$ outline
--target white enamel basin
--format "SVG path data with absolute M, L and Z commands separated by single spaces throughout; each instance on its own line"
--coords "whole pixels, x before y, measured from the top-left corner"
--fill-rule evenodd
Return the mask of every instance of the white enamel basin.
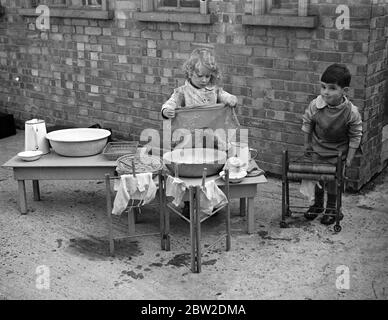
M 70 129 L 65 129 L 53 131 L 47 134 L 46 136 L 55 152 L 61 155 L 70 157 L 89 156 L 101 153 L 106 144 L 111 133 L 109 130 L 94 128 L 74 128 Z
M 207 176 L 217 174 L 220 172 L 226 161 L 228 155 L 224 152 L 216 149 L 206 148 L 188 148 L 186 149 L 176 149 L 171 152 L 164 153 L 163 160 L 169 170 L 173 173 L 175 172 L 175 168 L 178 167 L 178 175 L 184 177 L 202 177 L 203 169 L 207 168 Z

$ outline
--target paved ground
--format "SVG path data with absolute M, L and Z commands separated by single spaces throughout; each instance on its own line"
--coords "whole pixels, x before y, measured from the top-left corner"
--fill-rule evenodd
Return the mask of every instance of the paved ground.
M 256 199 L 256 232 L 250 236 L 238 230 L 246 222 L 238 214 L 237 201 L 232 208 L 232 250 L 228 252 L 220 245 L 204 255 L 202 274 L 192 274 L 189 269 L 189 228 L 182 220 L 174 216 L 171 222 L 173 235 L 172 252 L 160 251 L 158 237 L 141 238 L 136 241 L 123 241 L 119 243 L 115 258 L 108 255 L 108 244 L 106 240 L 104 183 L 94 181 L 41 181 L 41 201 L 32 201 L 32 186 L 28 182 L 27 195 L 30 212 L 26 215 L 20 215 L 17 203 L 17 186 L 10 169 L 0 168 L 0 299 L 357 299 L 388 299 L 388 178 L 387 169 L 357 194 L 347 194 L 344 198 L 344 213 L 343 230 L 338 234 L 318 221 L 308 222 L 301 217 L 296 217 L 288 229 L 279 229 L 281 189 L 281 180 L 270 178 L 266 185 L 260 185 Z M 18 135 L 0 140 L 0 161 L 1 165 L 23 148 L 24 131 L 18 131 Z M 143 210 L 137 227 L 140 232 L 158 231 L 158 205 L 156 203 Z M 203 226 L 203 245 L 208 245 L 222 230 L 220 215 L 208 220 Z M 126 218 L 115 218 L 115 231 L 117 235 L 124 234 Z M 291 189 L 292 200 L 299 203 L 303 200 L 299 194 L 297 184 L 292 184 Z M 45 270 L 49 270 L 49 288 L 45 287 L 41 281 Z M 340 280 L 349 275 L 349 282 Z

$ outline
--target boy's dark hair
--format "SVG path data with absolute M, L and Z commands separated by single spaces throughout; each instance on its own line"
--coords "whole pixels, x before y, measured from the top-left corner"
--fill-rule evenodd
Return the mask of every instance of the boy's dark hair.
M 321 81 L 325 83 L 336 84 L 340 86 L 341 88 L 348 87 L 349 87 L 351 80 L 351 76 L 350 72 L 346 66 L 342 64 L 332 64 L 325 70 L 321 77 Z

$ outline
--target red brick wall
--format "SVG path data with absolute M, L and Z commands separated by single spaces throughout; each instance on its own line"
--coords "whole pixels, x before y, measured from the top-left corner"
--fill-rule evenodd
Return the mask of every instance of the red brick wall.
M 242 15 L 249 9 L 250 1 L 209 1 L 210 11 L 218 18 L 214 25 L 139 22 L 133 19 L 133 13 L 140 8 L 140 0 L 109 1 L 115 10 L 115 19 L 105 20 L 51 18 L 50 32 L 42 32 L 35 29 L 35 18 L 20 17 L 16 9 L 30 2 L 26 0 L 1 0 L 8 13 L 0 21 L 0 111 L 12 113 L 20 124 L 33 117 L 41 117 L 49 124 L 87 126 L 97 122 L 113 129 L 115 134 L 136 139 L 144 128 L 161 128 L 160 107 L 175 87 L 183 83 L 184 77 L 180 68 L 183 61 L 195 47 L 206 45 L 214 48 L 223 71 L 223 84 L 225 89 L 238 96 L 241 106 L 238 111 L 240 122 L 250 129 L 250 144 L 259 150 L 259 163 L 265 170 L 279 173 L 281 152 L 285 148 L 300 150 L 302 146 L 301 117 L 307 105 L 319 92 L 319 75 L 329 64 L 336 62 L 346 63 L 353 76 L 349 97 L 360 109 L 365 120 L 364 155 L 353 168 L 351 186 L 357 189 L 379 170 L 379 151 L 381 140 L 381 125 L 383 109 L 381 99 L 386 88 L 387 50 L 387 28 L 383 24 L 387 19 L 387 10 L 383 5 L 383 0 L 372 5 L 371 0 L 341 0 L 325 1 L 311 0 L 309 14 L 319 15 L 319 26 L 315 29 L 268 27 L 242 25 Z M 349 4 L 351 17 L 350 30 L 337 30 L 335 26 L 336 7 L 341 4 Z M 21 81 L 14 81 L 18 75 Z

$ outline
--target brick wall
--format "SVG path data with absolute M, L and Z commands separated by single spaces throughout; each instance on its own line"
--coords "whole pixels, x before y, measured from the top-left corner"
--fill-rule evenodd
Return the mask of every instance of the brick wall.
M 48 124 L 87 126 L 97 122 L 113 129 L 114 134 L 135 140 L 144 128 L 161 128 L 160 107 L 175 87 L 185 82 L 180 66 L 195 47 L 206 46 L 214 48 L 223 72 L 223 87 L 238 96 L 241 106 L 238 110 L 239 121 L 250 130 L 250 144 L 259 150 L 259 165 L 268 171 L 280 173 L 281 151 L 285 148 L 301 150 L 303 142 L 301 130 L 301 117 L 307 105 L 319 92 L 319 76 L 328 65 L 335 62 L 345 63 L 353 75 L 349 97 L 360 109 L 365 121 L 363 146 L 365 151 L 363 158 L 358 158 L 351 172 L 351 187 L 357 189 L 379 170 L 378 154 L 383 110 L 381 99 L 386 88 L 387 52 L 387 9 L 384 0 L 354 0 L 310 1 L 309 14 L 319 15 L 319 26 L 315 29 L 270 27 L 242 25 L 242 17 L 251 7 L 251 1 L 209 1 L 210 10 L 216 18 L 214 25 L 140 22 L 133 19 L 133 15 L 140 7 L 140 0 L 108 1 L 115 12 L 115 18 L 107 21 L 87 19 L 51 18 L 51 28 L 49 32 L 36 31 L 35 18 L 18 16 L 17 9 L 28 4 L 27 0 L 0 0 L 8 12 L 0 20 L 0 111 L 12 113 L 21 126 L 25 120 L 37 117 L 45 119 Z M 349 30 L 338 30 L 335 25 L 336 7 L 341 4 L 349 5 L 351 18 Z
M 357 166 L 349 172 L 349 176 L 354 180 L 352 183 L 354 189 L 358 189 L 374 175 L 381 170 L 382 128 L 384 124 L 384 113 L 388 74 L 388 44 L 387 40 L 388 32 L 388 3 L 384 0 L 376 0 L 370 11 L 369 39 L 365 83 L 365 99 L 364 108 L 361 109 L 364 123 L 363 152 L 363 156 L 357 159 Z

